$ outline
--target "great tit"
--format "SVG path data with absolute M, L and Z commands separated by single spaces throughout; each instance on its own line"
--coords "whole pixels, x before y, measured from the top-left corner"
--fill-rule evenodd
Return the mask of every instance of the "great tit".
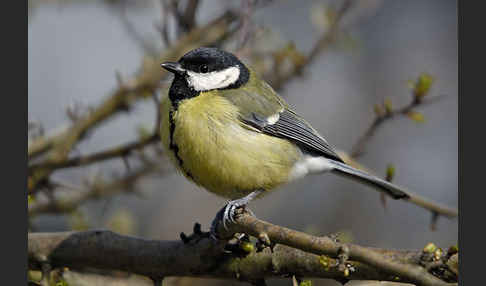
M 160 129 L 162 141 L 174 164 L 186 177 L 209 191 L 232 200 L 219 212 L 224 224 L 234 221 L 235 208 L 245 207 L 249 202 L 290 181 L 304 177 L 308 174 L 330 172 L 355 179 L 368 184 L 396 199 L 405 199 L 409 197 L 405 189 L 345 164 L 327 141 L 307 122 L 296 113 L 289 106 L 266 82 L 262 80 L 233 54 L 216 48 L 200 47 L 187 53 L 177 62 L 165 62 L 160 65 L 175 75 L 167 96 L 160 103 L 162 117 Z

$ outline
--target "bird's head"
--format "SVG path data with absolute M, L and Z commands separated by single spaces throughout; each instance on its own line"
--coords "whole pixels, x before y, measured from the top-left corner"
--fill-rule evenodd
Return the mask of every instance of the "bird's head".
M 245 65 L 234 55 L 228 52 L 216 48 L 200 47 L 187 53 L 176 62 L 166 62 L 161 64 L 162 67 L 175 74 L 176 78 L 184 80 L 188 87 L 198 92 L 202 92 L 217 89 L 226 89 L 237 88 L 246 83 L 249 78 L 249 71 Z

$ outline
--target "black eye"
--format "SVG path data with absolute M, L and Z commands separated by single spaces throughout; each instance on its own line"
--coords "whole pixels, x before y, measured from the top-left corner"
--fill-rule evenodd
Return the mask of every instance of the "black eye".
M 204 65 L 201 65 L 199 69 L 201 73 L 207 73 L 209 69 L 207 65 L 203 64 Z

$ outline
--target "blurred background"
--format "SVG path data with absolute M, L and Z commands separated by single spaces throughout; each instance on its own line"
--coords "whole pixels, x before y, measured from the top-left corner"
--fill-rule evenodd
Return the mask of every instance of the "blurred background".
M 303 74 L 286 82 L 278 92 L 338 149 L 349 152 L 374 119 L 374 105 L 388 98 L 396 108 L 408 105 L 412 98 L 410 84 L 423 73 L 432 74 L 434 81 L 429 93 L 433 96 L 444 95 L 440 100 L 417 108 L 424 118 L 423 122 L 401 115 L 384 123 L 367 143 L 365 153 L 357 159 L 360 163 L 384 176 L 388 165 L 393 164 L 395 171 L 394 182 L 406 186 L 415 193 L 457 209 L 458 200 L 458 106 L 457 5 L 453 0 L 406 1 L 361 0 L 351 7 L 340 21 L 341 35 L 304 68 Z M 28 54 L 28 120 L 48 133 L 70 124 L 74 118 L 67 115 L 96 106 L 119 86 L 116 73 L 127 79 L 137 73 L 148 54 L 163 52 L 166 47 L 160 32 L 160 23 L 164 22 L 163 1 L 47 1 L 29 1 Z M 410 203 L 388 200 L 384 209 L 378 193 L 372 189 L 333 175 L 308 177 L 283 187 L 260 200 L 251 203 L 251 208 L 259 218 L 287 227 L 320 235 L 341 232 L 354 243 L 375 247 L 420 249 L 431 241 L 442 247 L 457 244 L 458 220 L 440 219 L 434 232 L 430 229 L 431 214 Z M 137 179 L 135 191 L 87 201 L 69 213 L 40 213 L 30 217 L 30 231 L 60 231 L 76 229 L 107 228 L 120 232 L 155 239 L 178 239 L 180 232 L 190 233 L 194 222 L 200 222 L 206 230 L 217 211 L 226 201 L 199 188 L 176 173 L 161 156 L 160 163 L 164 170 Z M 275 0 L 254 8 L 250 14 L 251 39 L 246 45 L 262 54 L 275 52 L 293 43 L 295 50 L 305 54 L 309 52 L 319 37 L 328 27 L 331 8 L 342 1 L 305 1 Z M 121 113 L 92 131 L 73 151 L 73 156 L 92 153 L 136 139 L 154 126 L 156 114 L 153 101 L 141 100 L 128 113 Z M 87 166 L 56 171 L 51 178 L 66 185 L 85 185 L 102 176 L 106 181 L 122 176 L 141 164 L 136 157 L 128 157 L 130 170 L 120 157 Z M 197 11 L 196 24 L 203 26 L 229 8 L 239 11 L 246 8 L 241 1 L 202 0 Z M 173 285 L 240 285 L 235 281 L 184 278 L 172 280 Z M 255 53 L 244 51 L 240 53 L 247 63 L 264 66 Z M 315 285 L 339 285 L 336 281 L 314 279 Z M 289 280 L 271 280 L 269 285 L 291 285 Z M 177 38 L 177 30 L 171 25 L 168 33 L 173 39 Z M 235 44 L 230 42 L 224 47 L 235 52 Z M 42 194 L 32 197 L 32 201 L 42 201 Z M 171 77 L 162 80 L 162 87 L 170 83 Z M 164 96 L 166 89 L 160 88 L 160 96 Z

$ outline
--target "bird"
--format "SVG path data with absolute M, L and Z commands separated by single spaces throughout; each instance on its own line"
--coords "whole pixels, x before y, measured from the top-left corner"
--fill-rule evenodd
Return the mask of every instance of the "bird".
M 164 147 L 173 163 L 184 176 L 206 190 L 229 200 L 216 217 L 222 219 L 224 226 L 235 221 L 236 208 L 245 208 L 253 199 L 262 197 L 278 187 L 311 174 L 334 173 L 370 185 L 395 199 L 407 199 L 409 196 L 406 189 L 346 164 L 329 143 L 306 121 L 292 109 L 286 101 L 275 92 L 273 88 L 233 54 L 215 47 L 199 47 L 186 53 L 176 62 L 164 62 L 160 66 L 175 75 L 167 94 L 160 102 L 160 136 Z M 213 220 L 212 232 L 216 226 Z

